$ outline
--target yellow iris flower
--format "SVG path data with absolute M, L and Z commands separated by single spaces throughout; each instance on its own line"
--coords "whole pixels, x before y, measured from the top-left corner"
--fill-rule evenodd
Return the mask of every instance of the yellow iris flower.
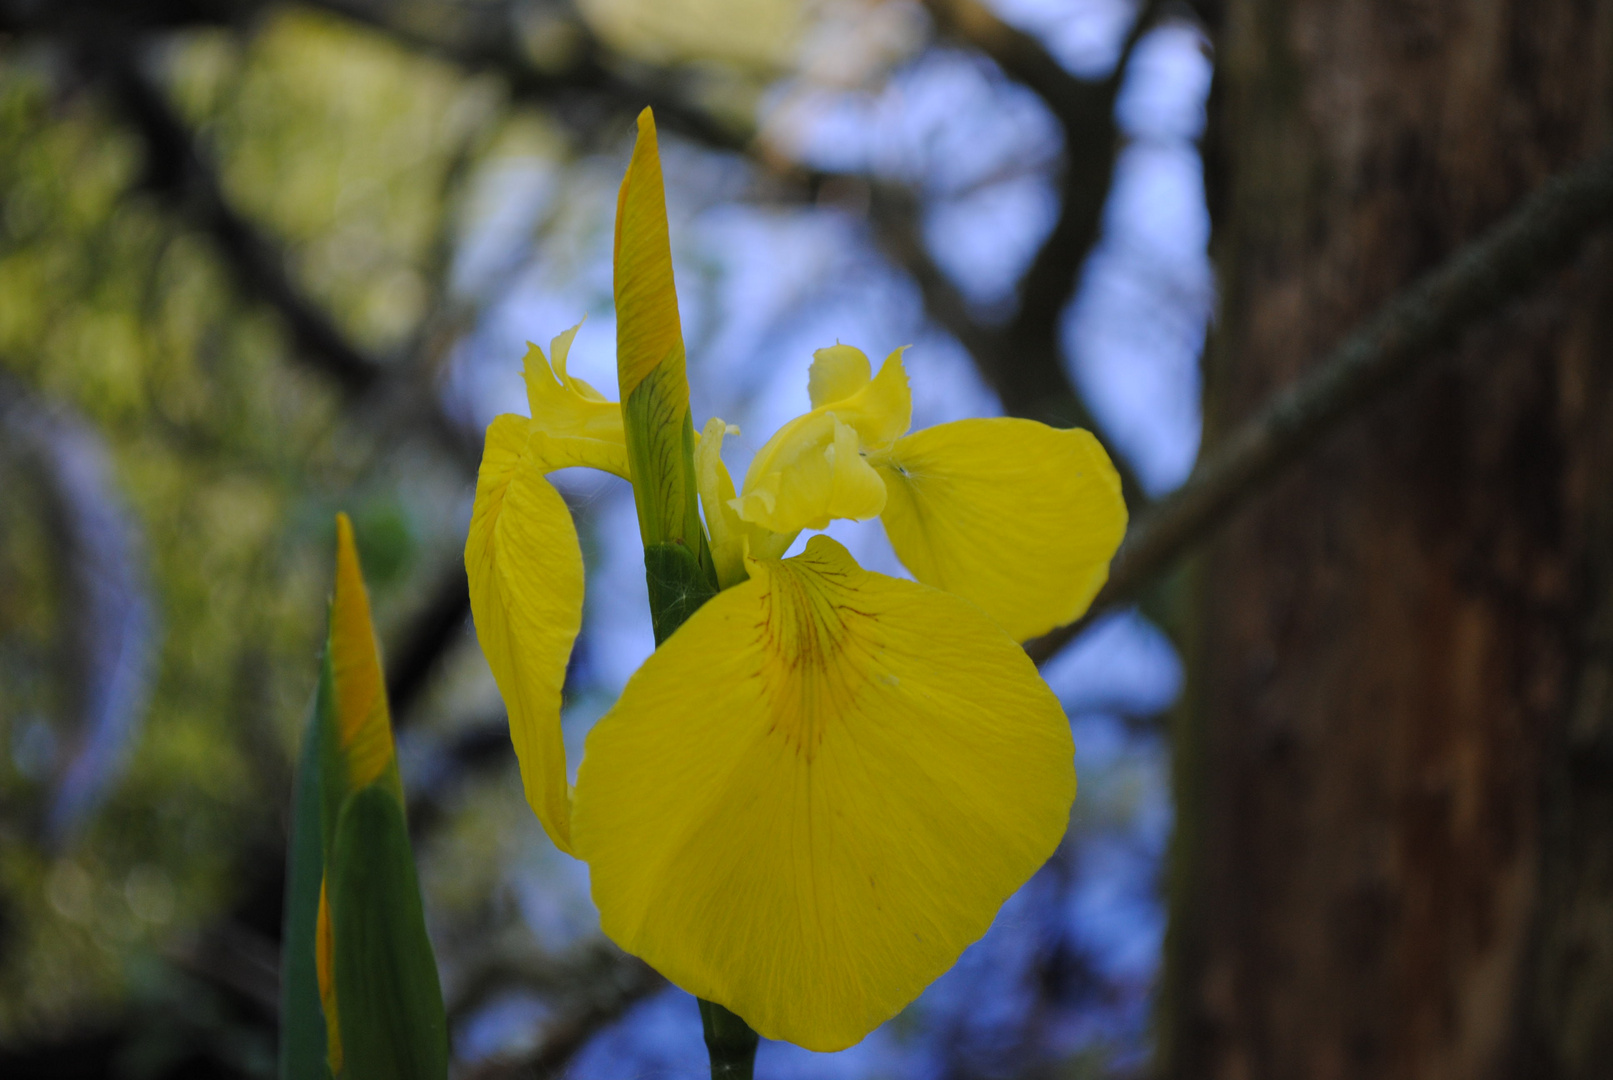
M 474 623 L 506 705 L 528 800 L 555 844 L 587 862 L 604 932 L 689 992 L 732 1009 L 762 1035 L 822 1051 L 848 1047 L 902 1008 L 985 932 L 1000 906 L 1050 855 L 1064 833 L 1076 784 L 1068 720 L 1018 643 L 1079 617 L 1102 584 L 1127 522 L 1117 472 L 1092 434 L 1015 419 L 967 419 L 908 434 L 912 403 L 899 349 L 874 373 L 864 353 L 841 344 L 817 351 L 809 373 L 810 411 L 786 424 L 756 454 L 737 491 L 719 455 L 730 426 L 712 419 L 689 447 L 675 433 L 630 456 L 622 409 L 566 370 L 573 329 L 525 357 L 530 418 L 503 414 L 489 426 L 466 553 Z M 697 541 L 722 587 L 654 652 L 588 736 L 575 790 L 568 785 L 559 714 L 565 668 L 581 620 L 584 574 L 578 538 L 565 503 L 544 476 L 557 468 L 589 465 L 632 480 L 684 446 L 691 460 L 706 532 Z M 616 258 L 621 382 L 629 391 L 660 377 L 667 432 L 687 425 L 683 365 L 653 124 L 646 113 L 619 207 Z M 800 556 L 782 557 L 800 531 L 879 516 L 915 583 L 863 570 L 832 538 L 813 536 Z M 657 503 L 638 492 L 646 537 L 682 528 L 682 490 Z

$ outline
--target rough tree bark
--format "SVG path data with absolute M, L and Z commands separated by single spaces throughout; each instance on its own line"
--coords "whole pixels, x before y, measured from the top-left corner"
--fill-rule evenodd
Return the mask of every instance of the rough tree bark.
M 1183 1079 L 1613 1077 L 1613 243 L 1598 241 L 1544 293 L 1472 332 L 1450 360 L 1340 433 L 1226 529 L 1198 562 L 1189 691 L 1177 721 L 1178 830 L 1161 1026 L 1161 1075 Z M 1483 228 L 1549 175 L 1587 157 L 1613 137 L 1613 1 L 1599 0 L 1228 0 L 1218 42 L 1218 263 L 1224 306 L 1206 363 L 1206 438 L 1238 422 L 1388 295 Z

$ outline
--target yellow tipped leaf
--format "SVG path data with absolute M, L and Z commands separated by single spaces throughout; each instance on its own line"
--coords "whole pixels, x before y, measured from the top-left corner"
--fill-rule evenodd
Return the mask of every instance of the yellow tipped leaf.
M 899 439 L 888 452 L 872 456 L 888 492 L 882 518 L 897 555 L 918 580 L 967 598 L 986 612 L 1016 640 L 1024 641 L 1079 618 L 1107 579 L 1109 563 L 1124 534 L 1127 518 L 1118 476 L 1106 452 L 1091 433 L 1080 429 L 1056 429 L 1030 420 L 999 418 L 966 420 L 938 425 Z
M 337 515 L 338 550 L 334 594 L 330 611 L 329 652 L 335 691 L 335 732 L 347 791 L 355 791 L 380 777 L 393 762 L 393 744 L 383 671 L 371 619 L 370 607 L 350 520 L 345 513 Z
M 568 507 L 543 474 L 558 463 L 546 454 L 576 449 L 573 441 L 550 439 L 522 417 L 505 414 L 488 428 L 465 555 L 473 618 L 480 643 L 506 706 L 527 799 L 555 845 L 570 853 L 570 800 L 560 720 L 561 693 L 569 654 L 581 624 L 584 578 L 581 551 Z
M 1048 858 L 1065 830 L 1075 786 L 1070 735 L 1061 708 L 1022 651 L 976 608 L 940 590 L 863 571 L 840 545 L 820 535 L 794 560 L 752 562 L 750 579 L 715 596 L 652 655 L 589 737 L 578 785 L 572 837 L 590 867 L 593 893 L 606 934 L 688 991 L 734 1010 L 762 1035 L 821 1051 L 847 1047 L 906 1005 L 986 930 L 1002 902 Z
M 327 1059 L 332 1076 L 341 1076 L 343 1056 L 334 978 L 334 942 L 328 896 L 328 878 L 321 878 L 315 937 L 315 959 L 320 1001 L 327 1029 Z

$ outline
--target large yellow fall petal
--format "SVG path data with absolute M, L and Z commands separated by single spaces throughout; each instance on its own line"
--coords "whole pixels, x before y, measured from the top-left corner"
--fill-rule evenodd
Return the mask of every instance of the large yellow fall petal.
M 568 659 L 581 622 L 584 578 L 581 550 L 568 507 L 543 473 L 562 464 L 590 464 L 564 456 L 578 449 L 579 440 L 551 439 L 522 416 L 500 415 L 488 429 L 465 556 L 473 618 L 481 646 L 504 699 L 527 798 L 551 839 L 561 850 L 570 852 L 570 801 L 560 719 L 561 694 Z
M 762 1035 L 822 1051 L 847 1047 L 906 1005 L 987 929 L 999 907 L 1050 855 L 1065 830 L 1075 785 L 1068 721 L 1024 653 L 978 609 L 942 591 L 861 570 L 841 545 L 819 535 L 797 559 L 752 562 L 752 578 L 712 598 L 651 656 L 589 737 L 577 787 L 573 834 L 577 852 L 590 863 L 592 890 L 606 934 L 687 990 L 736 1011 Z
M 871 456 L 886 484 L 887 498 L 882 517 L 896 553 L 919 580 L 968 599 L 986 611 L 1016 640 L 1023 641 L 1079 618 L 1107 579 L 1109 563 L 1125 532 L 1127 517 L 1118 475 L 1105 451 L 1092 434 L 1081 429 L 1056 429 L 1029 420 L 998 418 L 965 420 L 935 426 L 902 438 L 887 452 Z

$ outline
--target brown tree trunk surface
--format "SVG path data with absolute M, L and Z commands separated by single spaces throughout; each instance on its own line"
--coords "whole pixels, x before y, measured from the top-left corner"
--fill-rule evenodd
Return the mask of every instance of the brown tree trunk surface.
M 1163 1075 L 1181 1079 L 1613 1077 L 1613 243 L 1599 239 L 1542 293 L 1475 328 L 1452 358 L 1344 428 L 1226 529 L 1197 564 L 1188 694 L 1176 722 L 1178 823 L 1160 1050 Z M 1483 229 L 1547 177 L 1588 157 L 1613 135 L 1613 0 L 1229 0 L 1217 45 L 1217 249 L 1223 306 L 1206 365 L 1206 439 L 1246 417 L 1385 298 Z

